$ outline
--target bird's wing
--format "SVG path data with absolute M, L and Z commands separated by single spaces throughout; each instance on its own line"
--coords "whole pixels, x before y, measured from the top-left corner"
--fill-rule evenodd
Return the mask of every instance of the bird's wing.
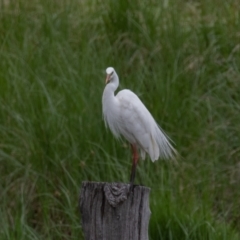
M 153 161 L 158 159 L 159 156 L 167 158 L 171 156 L 171 148 L 173 149 L 171 145 L 162 131 L 158 127 L 155 121 L 150 113 L 145 106 L 141 101 L 136 94 L 129 90 L 121 90 L 116 96 L 119 102 L 119 109 L 118 124 L 119 132 L 131 143 L 137 143 L 140 148 L 148 153 Z M 144 156 L 144 154 L 141 155 Z
M 147 109 L 138 97 L 134 93 L 129 90 L 123 90 L 118 93 L 116 97 L 118 98 L 120 104 L 119 119 L 119 129 L 121 129 L 121 133 L 126 139 L 132 143 L 137 143 L 139 146 L 141 148 L 150 154 L 155 151 L 151 148 L 155 148 L 157 152 L 157 147 L 155 142 L 152 138 L 152 132 L 156 123 Z M 159 155 L 156 151 L 156 154 L 151 155 Z

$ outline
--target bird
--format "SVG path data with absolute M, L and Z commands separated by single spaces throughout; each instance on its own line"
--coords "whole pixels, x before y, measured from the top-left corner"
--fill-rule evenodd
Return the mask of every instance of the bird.
M 132 153 L 132 163 L 130 181 L 131 186 L 133 186 L 135 177 L 136 167 L 139 160 L 139 152 L 142 159 L 144 160 L 147 153 L 152 161 L 158 160 L 159 158 L 168 159 L 175 158 L 177 152 L 170 142 L 171 140 L 164 132 L 156 122 L 151 114 L 136 94 L 130 90 L 126 89 L 119 91 L 115 96 L 115 92 L 119 85 L 119 78 L 114 68 L 109 66 L 106 70 L 106 77 L 105 86 L 102 97 L 102 109 L 105 126 L 110 129 L 113 134 L 116 138 L 124 137 L 130 144 Z

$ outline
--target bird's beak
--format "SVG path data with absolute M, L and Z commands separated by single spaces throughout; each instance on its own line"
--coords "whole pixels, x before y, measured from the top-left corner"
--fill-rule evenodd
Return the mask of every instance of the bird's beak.
M 105 82 L 105 84 L 108 84 L 110 80 L 111 75 L 109 74 L 107 74 Z

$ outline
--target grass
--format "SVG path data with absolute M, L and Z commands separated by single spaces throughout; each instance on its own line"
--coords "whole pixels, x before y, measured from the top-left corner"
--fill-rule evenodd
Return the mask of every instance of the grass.
M 0 145 L 0 239 L 83 239 L 77 204 L 81 181 L 128 181 L 131 161 L 128 145 L 115 140 L 110 132 L 105 130 L 101 112 L 101 97 L 104 86 L 105 68 L 113 65 L 120 76 L 121 88 L 129 88 L 138 94 L 156 119 L 176 143 L 176 147 L 181 156 L 177 163 L 169 161 L 159 161 L 153 164 L 149 160 L 140 162 L 137 172 L 136 182 L 151 187 L 151 208 L 152 214 L 149 231 L 150 239 L 211 239 L 240 239 L 240 161 L 239 114 L 240 102 L 239 5 L 237 1 L 186 1 L 142 2 L 136 5 L 126 0 L 120 2 L 110 1 L 94 1 L 87 3 L 80 1 L 55 1 L 39 0 L 27 1 L 2 1 L 0 5 L 0 129 L 1 136 Z

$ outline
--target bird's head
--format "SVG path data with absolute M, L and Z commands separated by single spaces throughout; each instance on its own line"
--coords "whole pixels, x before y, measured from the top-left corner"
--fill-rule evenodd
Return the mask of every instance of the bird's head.
M 111 83 L 112 78 L 113 79 L 115 72 L 114 68 L 112 67 L 108 67 L 106 70 L 106 74 L 107 74 L 105 83 L 108 84 L 110 81 Z

